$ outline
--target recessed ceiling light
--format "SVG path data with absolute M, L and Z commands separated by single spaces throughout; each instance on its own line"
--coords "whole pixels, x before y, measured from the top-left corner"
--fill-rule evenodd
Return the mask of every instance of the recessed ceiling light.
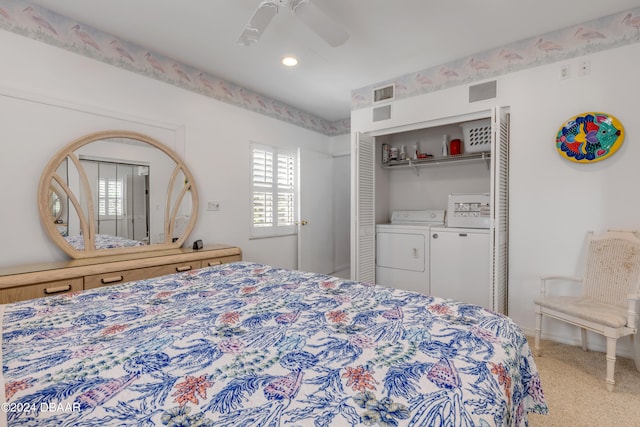
M 293 67 L 293 66 L 297 65 L 298 61 L 295 57 L 287 56 L 289 57 L 284 57 L 282 60 L 282 64 L 289 67 Z

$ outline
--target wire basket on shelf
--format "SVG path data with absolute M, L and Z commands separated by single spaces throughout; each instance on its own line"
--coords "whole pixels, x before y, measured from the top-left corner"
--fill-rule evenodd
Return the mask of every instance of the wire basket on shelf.
M 463 130 L 464 153 L 487 152 L 491 151 L 491 124 L 490 119 L 482 119 L 459 124 Z

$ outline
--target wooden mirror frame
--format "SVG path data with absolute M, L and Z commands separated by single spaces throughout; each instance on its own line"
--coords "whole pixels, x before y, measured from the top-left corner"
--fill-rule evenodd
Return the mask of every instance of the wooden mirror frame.
M 56 222 L 62 215 L 64 210 L 62 207 L 62 198 L 57 188 L 52 185 L 50 187 L 48 199 L 48 206 L 51 218 Z M 54 214 L 53 207 L 54 203 L 53 196 L 55 196 L 60 203 L 60 208 L 58 212 Z
M 45 168 L 40 179 L 38 190 L 38 208 L 41 221 L 49 237 L 66 253 L 74 259 L 151 251 L 180 248 L 194 228 L 198 211 L 198 194 L 193 176 L 185 164 L 176 153 L 158 141 L 148 136 L 136 132 L 119 130 L 97 132 L 86 135 L 77 139 L 63 147 L 50 161 Z M 94 198 L 90 191 L 88 178 L 80 162 L 79 156 L 75 154 L 76 150 L 92 142 L 112 138 L 126 138 L 141 141 L 162 151 L 175 162 L 175 167 L 171 175 L 166 195 L 164 218 L 164 243 L 155 243 L 150 245 L 102 249 L 95 249 L 95 215 L 93 207 Z M 84 250 L 79 250 L 73 247 L 59 232 L 52 218 L 49 206 L 49 196 L 51 184 L 54 180 L 67 195 L 77 214 L 84 239 Z M 70 189 L 66 180 L 57 174 L 58 167 L 66 158 L 74 164 L 78 171 L 87 202 L 87 212 L 83 211 L 79 197 Z M 183 233 L 179 236 L 175 242 L 172 241 L 179 207 L 189 192 L 191 196 L 191 215 Z M 180 172 L 184 173 L 185 183 L 176 199 L 172 204 L 172 192 Z

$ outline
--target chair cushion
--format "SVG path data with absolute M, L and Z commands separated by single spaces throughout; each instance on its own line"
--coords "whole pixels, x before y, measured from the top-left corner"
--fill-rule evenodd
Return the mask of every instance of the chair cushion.
M 582 297 L 560 296 L 547 296 L 545 297 L 539 297 L 534 299 L 535 304 L 590 321 L 616 328 L 624 327 L 627 322 L 627 310 L 617 306 L 601 303 Z

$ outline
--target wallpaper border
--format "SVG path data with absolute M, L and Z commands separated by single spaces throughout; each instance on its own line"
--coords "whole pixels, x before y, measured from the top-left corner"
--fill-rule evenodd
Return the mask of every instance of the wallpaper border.
M 404 99 L 461 85 L 493 78 L 505 74 L 562 61 L 634 43 L 640 42 L 640 6 L 627 11 L 603 17 L 560 30 L 529 38 L 439 65 L 353 90 L 351 94 L 351 111 L 372 106 L 373 89 L 395 83 L 395 100 Z
M 329 136 L 343 135 L 350 133 L 350 117 L 332 122 L 242 87 L 142 47 L 28 2 L 13 0 L 0 0 L 0 28 L 130 71 L 264 115 Z M 395 100 L 404 99 L 492 78 L 517 71 L 563 61 L 605 50 L 640 42 L 640 7 L 603 17 L 567 28 L 522 40 L 446 63 L 359 88 L 351 91 L 351 111 L 371 107 L 373 88 L 395 83 Z
M 346 134 L 350 132 L 350 117 L 332 122 L 242 87 L 163 55 L 94 28 L 28 2 L 12 0 L 0 0 L 0 28 L 111 65 L 191 91 L 261 114 L 329 136 Z

